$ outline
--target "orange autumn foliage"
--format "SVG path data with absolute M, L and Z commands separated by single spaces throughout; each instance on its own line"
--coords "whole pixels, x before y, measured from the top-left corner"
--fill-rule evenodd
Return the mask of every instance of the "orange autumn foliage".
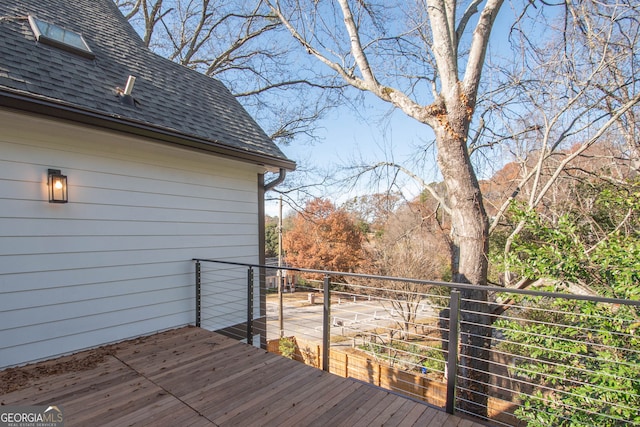
M 323 270 L 350 272 L 355 270 L 363 260 L 363 235 L 349 214 L 344 210 L 336 208 L 330 201 L 318 198 L 309 202 L 304 211 L 297 214 L 293 219 L 292 228 L 283 235 L 283 244 L 288 264 L 295 267 Z

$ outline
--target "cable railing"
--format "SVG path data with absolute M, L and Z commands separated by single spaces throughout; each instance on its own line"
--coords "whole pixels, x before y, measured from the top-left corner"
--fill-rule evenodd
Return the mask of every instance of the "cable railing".
M 640 301 L 532 290 L 525 290 L 286 267 L 278 269 L 270 266 L 211 260 L 196 260 L 196 324 L 301 361 L 333 373 L 362 380 L 440 407 L 450 413 L 456 412 L 480 418 L 494 425 L 612 425 L 640 425 Z M 267 290 L 265 283 L 274 283 L 274 275 L 279 286 Z

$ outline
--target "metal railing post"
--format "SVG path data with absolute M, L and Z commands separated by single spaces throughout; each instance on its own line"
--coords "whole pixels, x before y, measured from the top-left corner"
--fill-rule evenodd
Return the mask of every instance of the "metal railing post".
M 249 266 L 248 270 L 247 287 L 248 285 L 247 300 L 247 320 L 246 335 L 248 345 L 253 345 L 253 311 L 254 287 L 253 268 Z
M 446 413 L 453 414 L 455 411 L 456 385 L 457 379 L 458 353 L 459 335 L 460 293 L 457 289 L 452 289 L 450 297 L 449 316 L 449 330 L 448 345 L 447 368 L 447 382 L 446 405 Z
M 322 369 L 328 373 L 330 368 L 329 365 L 330 339 L 330 279 L 328 275 L 324 275 L 323 286 L 324 299 L 323 304 L 323 348 Z
M 200 261 L 196 261 L 195 268 L 195 281 L 196 279 L 195 288 L 195 306 L 196 304 L 195 311 L 195 327 L 201 327 L 201 265 Z
M 278 276 L 277 274 L 278 284 L 278 311 L 279 333 L 279 337 L 284 339 L 284 324 L 283 301 L 284 277 L 282 270 L 278 270 Z

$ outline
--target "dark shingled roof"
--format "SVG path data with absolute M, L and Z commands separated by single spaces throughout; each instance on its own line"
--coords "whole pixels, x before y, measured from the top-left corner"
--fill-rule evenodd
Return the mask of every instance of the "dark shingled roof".
M 0 2 L 0 105 L 41 113 L 145 136 L 166 142 L 208 151 L 271 167 L 293 169 L 296 164 L 287 158 L 244 109 L 222 83 L 154 54 L 148 49 L 111 0 L 15 0 Z M 36 41 L 27 18 L 28 14 L 82 35 L 96 57 L 91 59 Z M 132 94 L 136 106 L 124 104 L 116 88 L 124 88 L 129 74 L 137 78 Z

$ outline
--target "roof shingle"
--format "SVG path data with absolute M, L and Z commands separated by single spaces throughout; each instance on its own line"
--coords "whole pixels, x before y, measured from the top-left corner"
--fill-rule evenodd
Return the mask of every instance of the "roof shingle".
M 226 88 L 222 83 L 154 54 L 148 49 L 111 0 L 20 0 L 0 3 L 0 98 L 8 97 L 2 104 L 12 107 L 11 100 L 20 99 L 23 105 L 29 105 L 30 100 L 51 106 L 64 108 L 75 113 L 104 119 L 106 123 L 118 120 L 120 130 L 145 128 L 145 135 L 152 136 L 156 133 L 170 135 L 171 142 L 188 141 L 187 145 L 238 157 L 256 160 L 266 165 L 293 169 L 296 165 L 286 157 Z M 27 19 L 29 14 L 81 34 L 95 55 L 94 60 L 36 41 Z M 117 90 L 124 87 L 129 75 L 137 77 L 132 95 L 136 102 L 135 108 L 122 102 Z

